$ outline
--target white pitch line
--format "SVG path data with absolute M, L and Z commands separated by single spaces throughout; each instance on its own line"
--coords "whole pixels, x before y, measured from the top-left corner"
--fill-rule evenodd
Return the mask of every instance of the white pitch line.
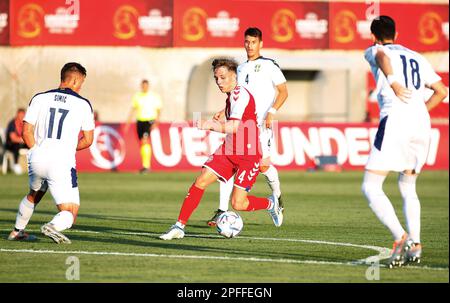
M 244 236 L 240 236 L 236 238 L 244 239 L 270 241 L 279 241 L 296 242 L 340 246 L 351 247 L 374 250 L 378 252 L 378 255 L 370 256 L 364 259 L 347 262 L 318 261 L 312 260 L 303 260 L 281 259 L 236 257 L 216 256 L 182 255 L 156 254 L 146 253 L 132 253 L 112 252 L 80 251 L 60 251 L 48 250 L 6 249 L 0 248 L 0 252 L 36 253 L 72 254 L 99 255 L 130 256 L 153 257 L 179 258 L 190 259 L 207 259 L 222 260 L 264 262 L 287 263 L 303 264 L 334 265 L 344 265 L 348 266 L 367 265 L 371 265 L 376 262 L 389 258 L 391 249 L 377 246 L 356 244 L 341 242 L 335 242 L 316 240 L 281 238 L 252 237 Z M 69 230 L 70 233 L 114 234 L 125 235 L 152 236 L 159 236 L 159 233 L 137 232 L 119 232 L 115 231 L 109 232 L 103 232 L 84 230 Z M 448 268 L 440 267 L 416 266 L 407 266 L 407 268 L 415 269 L 438 270 L 448 270 Z M 191 234 L 184 237 L 203 238 L 223 238 L 218 235 L 213 235 Z M 387 267 L 383 264 L 379 264 L 380 267 Z
M 158 257 L 169 258 L 192 259 L 208 259 L 217 260 L 240 261 L 262 262 L 283 263 L 310 264 L 333 265 L 355 265 L 351 263 L 305 260 L 277 259 L 264 258 L 246 257 L 238 257 L 216 256 L 188 255 L 164 254 L 142 253 L 134 253 L 112 252 L 90 251 L 66 251 L 44 250 L 22 249 L 6 249 L 0 248 L 0 252 L 28 253 L 43 254 L 73 254 L 96 255 L 126 256 L 141 257 Z
M 378 255 L 370 256 L 367 258 L 355 261 L 352 263 L 359 264 L 371 264 L 389 258 L 390 254 L 390 249 L 382 247 L 376 246 L 366 245 L 362 245 L 349 243 L 314 240 L 299 239 L 279 238 L 252 237 L 244 236 L 240 236 L 236 238 L 253 240 L 274 241 L 299 242 L 304 243 L 320 244 L 351 247 L 374 250 L 378 252 Z M 140 232 L 116 232 L 114 231 L 110 233 L 117 234 L 129 235 L 150 236 L 157 236 L 160 235 L 156 233 Z M 191 235 L 186 235 L 186 237 L 201 238 L 223 238 L 218 235 L 209 235 L 193 234 Z M 93 233 L 99 234 L 99 232 L 84 230 L 72 230 L 72 232 Z

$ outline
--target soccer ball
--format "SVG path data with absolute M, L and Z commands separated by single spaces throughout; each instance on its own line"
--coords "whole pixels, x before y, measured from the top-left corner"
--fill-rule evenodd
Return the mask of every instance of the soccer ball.
M 243 221 L 240 215 L 232 211 L 227 211 L 218 216 L 216 228 L 218 232 L 218 233 L 227 238 L 230 238 L 235 237 L 241 233 L 243 226 Z

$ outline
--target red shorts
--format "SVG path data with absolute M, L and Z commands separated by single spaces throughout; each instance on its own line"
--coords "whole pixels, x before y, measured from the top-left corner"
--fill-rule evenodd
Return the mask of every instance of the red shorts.
M 224 155 L 219 153 L 215 153 L 207 160 L 203 166 L 211 170 L 218 177 L 220 181 L 225 182 L 229 180 L 232 176 L 236 174 L 234 181 L 234 186 L 249 192 L 254 184 L 259 173 L 260 156 L 254 155 L 249 156 L 235 155 Z

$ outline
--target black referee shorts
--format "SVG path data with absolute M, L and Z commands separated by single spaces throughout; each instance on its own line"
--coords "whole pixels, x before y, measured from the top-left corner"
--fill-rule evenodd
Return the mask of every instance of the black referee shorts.
M 141 140 L 144 136 L 149 137 L 150 135 L 150 129 L 154 122 L 154 120 L 150 120 L 152 121 L 137 121 L 137 131 L 139 139 Z

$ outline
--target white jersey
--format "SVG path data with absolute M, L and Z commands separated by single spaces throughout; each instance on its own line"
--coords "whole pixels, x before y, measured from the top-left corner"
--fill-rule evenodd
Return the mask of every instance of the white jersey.
M 238 66 L 237 72 L 238 78 L 238 84 L 246 88 L 254 96 L 258 120 L 258 125 L 261 126 L 266 116 L 267 112 L 272 106 L 275 100 L 277 90 L 275 86 L 279 85 L 286 82 L 286 80 L 279 66 L 274 60 L 260 56 L 256 59 L 251 61 L 247 61 Z
M 31 100 L 24 119 L 23 120 L 35 126 L 34 135 L 36 148 L 33 150 L 30 161 L 35 162 L 46 162 L 50 159 L 54 162 L 59 163 L 64 162 L 75 168 L 75 155 L 80 131 L 86 131 L 93 130 L 95 126 L 92 107 L 89 101 L 68 88 L 63 89 L 56 89 L 35 95 Z
M 399 82 L 399 83 L 412 91 L 412 95 L 411 99 L 408 103 L 408 108 L 425 113 L 427 112 L 424 102 L 427 95 L 425 87 L 442 80 L 435 72 L 427 60 L 420 54 L 398 44 L 391 44 L 381 45 L 377 44 L 365 50 L 365 58 L 369 63 L 377 84 L 378 100 L 380 111 L 380 120 L 389 114 L 394 106 L 405 108 L 405 103 L 398 99 L 389 84 L 384 74 L 378 67 L 375 57 L 379 49 L 383 50 L 385 54 L 389 57 L 393 71 L 394 76 Z

